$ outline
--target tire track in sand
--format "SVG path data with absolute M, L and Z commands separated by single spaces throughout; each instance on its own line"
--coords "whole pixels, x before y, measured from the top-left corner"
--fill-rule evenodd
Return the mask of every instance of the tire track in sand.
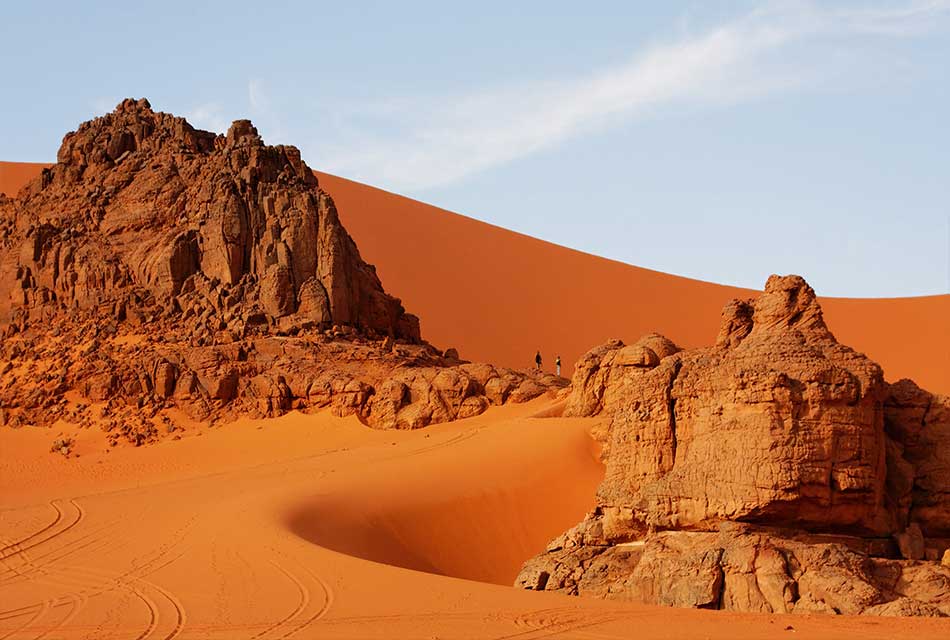
M 6 571 L 12 573 L 26 581 L 32 581 L 26 574 L 35 568 L 26 552 L 61 536 L 78 525 L 85 517 L 85 512 L 75 500 L 70 499 L 63 504 L 70 504 L 76 515 L 64 526 L 60 526 L 67 518 L 66 512 L 53 500 L 49 502 L 56 514 L 51 522 L 38 530 L 13 542 L 6 543 L 0 551 L 0 559 Z M 8 636 L 32 627 L 39 627 L 42 631 L 35 640 L 47 637 L 53 632 L 67 624 L 75 617 L 85 604 L 87 600 L 84 596 L 76 594 L 69 595 L 45 600 L 37 604 L 0 612 L 0 619 L 9 620 L 36 612 L 31 619 L 18 630 L 11 632 Z M 70 607 L 66 615 L 48 626 L 40 627 L 38 623 L 45 617 L 49 617 L 57 609 L 64 606 Z M 22 571 L 9 565 L 15 557 L 31 569 Z M 36 582 L 43 584 L 49 581 L 44 579 Z
M 10 560 L 17 558 L 21 559 L 26 556 L 25 551 L 11 554 L 3 561 L 4 567 L 0 572 L 0 576 L 10 573 L 16 574 L 11 577 L 0 578 L 0 586 L 30 580 L 30 575 L 46 573 L 48 568 L 54 567 L 63 559 L 94 546 L 116 548 L 115 542 L 100 534 L 112 528 L 120 520 L 114 520 L 77 538 L 32 557 L 28 563 L 24 561 L 24 565 L 28 565 L 30 569 L 20 570 L 10 566 Z
M 259 633 L 251 637 L 252 640 L 268 637 L 275 639 L 284 639 L 289 638 L 324 617 L 331 608 L 334 598 L 333 591 L 327 583 L 311 571 L 298 563 L 297 566 L 302 570 L 309 582 L 317 586 L 318 590 L 323 594 L 322 602 L 318 604 L 313 602 L 312 591 L 302 580 L 280 562 L 272 559 L 270 563 L 289 580 L 293 583 L 299 594 L 298 604 L 289 614 L 278 620 Z M 286 556 L 272 547 L 271 552 L 276 556 Z M 311 613 L 307 612 L 307 608 L 315 610 Z
M 611 622 L 617 618 L 617 614 L 613 612 L 592 613 L 572 608 L 553 608 L 529 612 L 515 616 L 512 620 L 516 627 L 520 627 L 525 629 L 513 633 L 494 637 L 493 640 L 533 640 L 552 637 L 558 635 Z
M 19 617 L 30 615 L 35 607 L 35 613 L 32 613 L 32 617 L 21 625 L 12 629 L 0 636 L 0 640 L 5 640 L 11 636 L 15 635 L 32 626 L 48 612 L 50 608 L 50 601 L 46 598 L 37 606 L 32 606 L 20 613 L 14 613 L 10 615 L 5 615 L 0 612 L 0 621 L 12 620 Z M 0 544 L 3 544 L 5 549 L 11 546 L 11 541 L 0 537 Z M 10 568 L 9 570 L 21 575 L 16 569 Z M 11 611 L 17 611 L 16 609 Z
M 181 634 L 186 620 L 184 608 L 175 595 L 145 578 L 147 574 L 153 573 L 179 559 L 185 552 L 172 555 L 180 546 L 197 518 L 192 518 L 172 534 L 171 538 L 143 557 L 144 562 L 140 562 L 124 573 L 117 574 L 79 565 L 63 565 L 57 561 L 103 539 L 99 537 L 77 547 L 76 544 L 110 527 L 111 523 L 96 531 L 43 554 L 40 558 L 56 557 L 39 566 L 27 551 L 59 536 L 83 520 L 84 510 L 72 499 L 78 515 L 71 524 L 51 535 L 43 535 L 64 519 L 63 512 L 54 505 L 60 516 L 44 528 L 20 540 L 19 544 L 30 540 L 28 545 L 17 547 L 12 543 L 5 544 L 5 548 L 14 550 L 7 553 L 5 565 L 14 557 L 23 563 L 21 568 L 5 567 L 18 577 L 4 582 L 8 586 L 13 581 L 34 582 L 63 590 L 66 594 L 30 605 L 0 612 L 0 621 L 33 615 L 27 622 L 7 635 L 29 628 L 43 631 L 40 637 L 44 637 L 71 621 L 88 600 L 117 590 L 126 593 L 142 602 L 148 612 L 146 628 L 137 636 L 137 640 L 153 637 L 160 625 L 161 609 L 171 607 L 171 627 L 162 640 L 170 640 Z M 68 605 L 70 609 L 64 618 L 49 626 L 38 624 L 54 610 Z M 72 544 L 73 548 L 63 553 L 58 553 Z M 162 608 L 157 602 L 168 603 Z
M 135 640 L 142 640 L 153 637 L 162 626 L 170 626 L 161 640 L 171 640 L 181 634 L 185 623 L 184 609 L 180 602 L 172 593 L 152 582 L 140 577 L 127 578 L 129 574 L 117 575 L 91 567 L 77 566 L 63 566 L 55 578 L 45 578 L 38 582 L 67 591 L 64 595 L 35 604 L 0 613 L 0 621 L 28 615 L 35 609 L 33 617 L 18 629 L 8 635 L 29 628 L 36 630 L 44 629 L 41 638 L 68 623 L 90 599 L 100 597 L 117 591 L 131 596 L 142 602 L 149 615 L 144 629 L 135 636 Z M 67 605 L 71 606 L 71 610 L 64 619 L 49 627 L 41 627 L 36 623 L 45 613 Z M 162 609 L 171 606 L 170 625 L 162 625 Z M 101 625 L 96 630 L 96 634 L 105 633 Z M 168 601 L 163 608 L 158 600 Z
M 56 530 L 57 525 L 67 517 L 64 511 L 57 505 L 55 500 L 49 502 L 50 506 L 57 512 L 53 521 L 34 533 L 6 545 L 0 549 L 0 562 L 58 537 L 68 531 L 80 523 L 85 518 L 85 512 L 74 499 L 69 499 L 66 503 L 72 506 L 76 513 L 75 517 L 65 526 Z M 50 530 L 54 531 L 51 535 L 35 540 Z
M 452 446 L 475 437 L 480 432 L 480 428 L 474 428 L 454 435 L 446 440 L 430 445 L 410 450 L 405 453 L 383 458 L 383 461 L 395 459 L 412 457 L 447 447 Z

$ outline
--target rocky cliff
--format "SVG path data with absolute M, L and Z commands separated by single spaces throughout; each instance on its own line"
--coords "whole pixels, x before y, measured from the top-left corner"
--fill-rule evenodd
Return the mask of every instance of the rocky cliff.
M 266 146 L 249 120 L 235 121 L 225 136 L 194 129 L 184 119 L 156 111 L 144 100 L 124 100 L 113 112 L 84 124 L 65 136 L 55 164 L 11 199 L 0 194 L 0 369 L 0 424 L 48 424 L 60 418 L 89 424 L 104 421 L 105 427 L 139 444 L 175 427 L 168 409 L 183 409 L 191 419 L 219 421 L 246 414 L 275 415 L 288 410 L 333 406 L 340 414 L 355 413 L 373 426 L 414 427 L 477 414 L 492 403 L 527 399 L 567 383 L 553 378 L 462 363 L 452 351 L 443 354 L 421 340 L 419 320 L 384 290 L 374 268 L 362 260 L 355 244 L 342 225 L 333 202 L 293 146 Z
M 566 413 L 577 416 L 602 415 L 609 423 L 604 437 L 605 478 L 598 491 L 596 511 L 526 564 L 517 581 L 521 587 L 642 600 L 646 602 L 737 610 L 941 615 L 950 613 L 950 568 L 935 562 L 950 544 L 950 399 L 926 393 L 908 380 L 888 385 L 878 364 L 838 342 L 825 323 L 813 290 L 799 276 L 772 277 L 757 300 L 734 300 L 724 310 L 716 346 L 684 352 L 664 337 L 650 334 L 629 347 L 616 340 L 588 352 L 576 367 Z
M 47 310 L 88 310 L 107 303 L 143 306 L 135 297 L 172 307 L 161 311 L 183 311 L 184 297 L 205 281 L 239 313 L 216 314 L 213 323 L 195 323 L 195 333 L 225 329 L 242 333 L 249 323 L 272 322 L 284 327 L 343 325 L 417 342 L 420 336 L 417 319 L 405 313 L 399 301 L 385 293 L 373 267 L 362 261 L 354 243 L 340 223 L 332 199 L 319 189 L 316 179 L 294 147 L 265 145 L 249 121 L 235 121 L 225 137 L 193 129 L 184 119 L 153 111 L 146 100 L 125 100 L 113 112 L 84 124 L 65 137 L 55 164 L 5 206 L 0 321 L 41 317 Z

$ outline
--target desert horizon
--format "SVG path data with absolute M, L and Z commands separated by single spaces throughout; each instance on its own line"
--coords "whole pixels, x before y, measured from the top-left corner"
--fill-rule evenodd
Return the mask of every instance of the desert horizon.
M 367 185 L 315 170 L 318 180 L 340 204 L 340 215 L 368 261 L 376 266 L 386 287 L 423 318 L 425 333 L 433 343 L 445 348 L 456 347 L 465 358 L 517 367 L 530 367 L 535 350 L 540 348 L 547 368 L 553 370 L 554 356 L 561 355 L 566 376 L 571 374 L 574 361 L 594 344 L 616 337 L 632 340 L 651 330 L 666 334 L 684 346 L 703 346 L 714 341 L 716 320 L 723 305 L 733 298 L 752 298 L 754 290 L 701 281 L 624 264 L 542 241 Z M 950 294 L 891 298 L 821 298 L 824 311 L 842 342 L 866 353 L 883 365 L 890 381 L 908 377 L 935 391 L 950 393 L 950 335 L 943 326 L 950 315 Z M 0 160 L 0 193 L 14 194 L 49 164 L 19 163 Z M 503 289 L 490 286 L 504 276 L 509 284 Z M 554 264 L 563 272 L 559 279 L 549 276 Z M 509 272 L 505 266 L 516 259 L 519 269 Z M 448 239 L 468 245 L 463 253 Z M 507 310 L 503 318 L 494 313 L 496 306 Z M 469 283 L 467 289 L 452 285 L 458 281 Z M 903 334 L 900 342 L 892 339 L 895 332 Z M 610 295 L 614 291 L 625 291 L 625 296 Z M 439 268 L 452 263 L 452 270 Z

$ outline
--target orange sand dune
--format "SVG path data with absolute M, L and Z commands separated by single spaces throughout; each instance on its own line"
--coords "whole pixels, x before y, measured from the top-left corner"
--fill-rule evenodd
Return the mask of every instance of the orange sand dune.
M 612 336 L 631 341 L 650 330 L 663 333 L 684 347 L 703 346 L 715 339 L 721 307 L 732 297 L 750 297 L 751 291 L 669 275 L 589 255 L 486 224 L 426 204 L 318 171 L 321 184 L 335 199 L 343 221 L 367 261 L 376 265 L 387 291 L 402 298 L 407 308 L 421 317 L 424 337 L 442 347 L 456 346 L 465 358 L 518 367 L 531 366 L 536 348 L 542 350 L 547 368 L 552 368 L 554 355 L 560 353 L 568 376 L 575 358 Z M 840 341 L 868 354 L 883 366 L 889 381 L 909 377 L 932 391 L 950 393 L 950 295 L 888 299 L 822 299 L 827 321 Z M 0 162 L 0 192 L 13 193 L 46 165 Z
M 4 193 L 9 196 L 14 196 L 22 186 L 39 174 L 42 169 L 51 165 L 43 163 L 20 163 L 0 161 L 0 193 Z
M 294 413 L 275 420 L 240 422 L 139 449 L 120 447 L 108 451 L 101 431 L 60 429 L 76 437 L 79 456 L 66 459 L 47 450 L 57 429 L 0 430 L 0 638 L 172 638 L 191 639 L 272 638 L 584 638 L 591 640 L 638 638 L 761 638 L 766 637 L 886 639 L 903 633 L 919 639 L 945 637 L 946 623 L 942 620 L 760 615 L 662 608 L 516 590 L 510 587 L 458 579 L 466 576 L 508 584 L 522 559 L 540 550 L 551 536 L 576 522 L 589 507 L 602 470 L 589 447 L 591 420 L 530 417 L 547 409 L 548 400 L 495 409 L 477 418 L 414 432 L 373 431 L 350 419 Z
M 946 637 L 946 623 L 940 620 L 761 615 L 662 608 L 515 590 L 509 586 L 523 561 L 585 515 L 603 474 L 588 433 L 597 419 L 539 418 L 558 414 L 550 399 L 493 409 L 477 418 L 411 432 L 371 430 L 354 419 L 294 413 L 271 421 L 244 420 L 217 428 L 188 425 L 184 438 L 141 448 L 109 447 L 101 430 L 71 427 L 0 429 L 0 638 L 268 639 L 273 638 L 587 638 L 756 638 L 769 637 L 886 639 L 904 633 L 920 639 Z M 629 338 L 649 329 L 664 331 L 686 345 L 711 341 L 722 301 L 746 292 L 643 270 L 557 247 L 338 178 L 321 175 L 366 257 L 377 263 L 386 286 L 423 317 L 426 334 L 437 344 L 460 346 L 469 357 L 521 365 L 534 348 L 561 349 L 565 361 L 612 334 Z M 828 315 L 840 336 L 924 381 L 928 371 L 945 381 L 946 370 L 927 369 L 927 340 L 938 346 L 934 313 L 946 314 L 946 299 L 832 302 Z M 41 167 L 0 164 L 0 191 L 12 192 Z M 67 459 L 48 450 L 53 439 L 63 435 L 76 438 L 75 455 Z
M 349 180 L 318 172 L 321 185 L 333 195 L 344 223 L 357 242 L 364 259 L 375 264 L 387 290 L 402 298 L 407 308 L 422 318 L 423 335 L 436 345 L 458 347 L 464 357 L 521 367 L 530 365 L 536 349 L 541 348 L 549 367 L 558 351 L 567 366 L 592 347 L 614 336 L 630 342 L 650 331 L 660 332 L 686 348 L 707 345 L 715 339 L 722 306 L 733 297 L 752 297 L 752 291 L 689 279 L 608 260 L 528 237 Z M 883 366 L 889 381 L 908 376 L 932 391 L 950 392 L 950 295 L 888 299 L 821 299 L 828 324 L 841 342 L 867 354 Z

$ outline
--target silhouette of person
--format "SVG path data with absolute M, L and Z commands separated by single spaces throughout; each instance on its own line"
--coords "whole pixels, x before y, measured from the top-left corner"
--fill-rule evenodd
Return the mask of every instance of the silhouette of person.
M 561 372 L 561 360 L 559 355 L 557 355 L 555 361 L 556 369 L 556 373 L 560 378 Z
M 539 370 L 541 369 L 542 361 L 542 357 L 539 350 L 538 350 L 535 357 L 536 368 Z

